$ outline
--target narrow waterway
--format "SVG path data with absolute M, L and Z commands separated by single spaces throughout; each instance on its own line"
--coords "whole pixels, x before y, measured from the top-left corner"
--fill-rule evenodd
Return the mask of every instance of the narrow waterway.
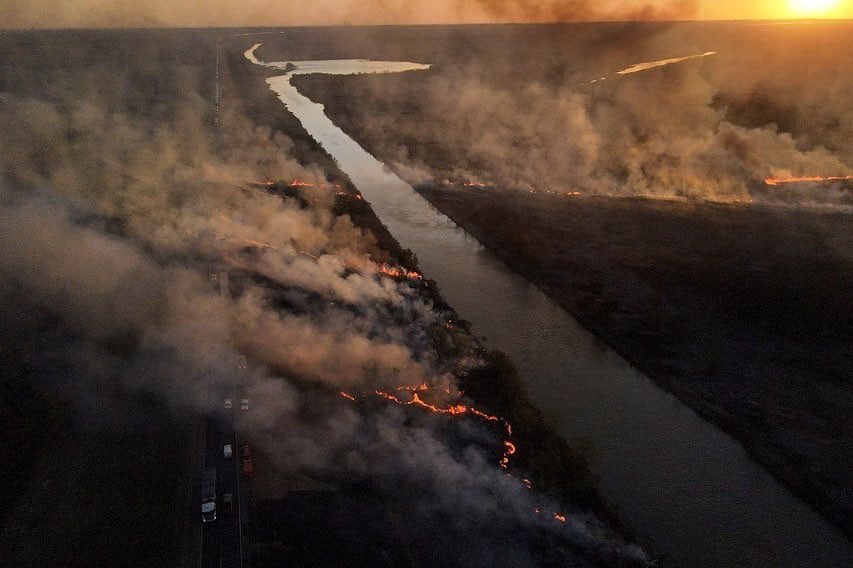
M 438 283 L 443 296 L 490 346 L 510 355 L 523 379 L 530 398 L 569 441 L 582 441 L 592 448 L 603 495 L 618 508 L 620 516 L 638 535 L 655 543 L 655 549 L 676 566 L 847 566 L 853 550 L 847 538 L 774 480 L 767 472 L 751 461 L 738 443 L 659 388 L 576 323 L 574 319 L 543 294 L 512 271 L 333 124 L 320 105 L 305 98 L 289 83 L 292 75 L 316 73 L 345 74 L 426 70 L 426 65 L 396 62 L 332 61 L 262 63 L 255 58 L 256 45 L 245 56 L 254 63 L 282 69 L 288 73 L 267 80 L 272 90 L 348 175 L 401 245 L 415 252 L 424 273 Z

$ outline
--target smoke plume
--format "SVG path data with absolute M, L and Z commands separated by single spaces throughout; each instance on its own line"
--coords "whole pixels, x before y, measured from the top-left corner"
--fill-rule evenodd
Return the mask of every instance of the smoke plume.
M 390 500 L 398 500 L 419 532 L 414 550 L 443 559 L 464 545 L 456 560 L 460 565 L 528 565 L 535 556 L 527 540 L 542 532 L 566 546 L 563 555 L 579 562 L 645 558 L 638 549 L 622 546 L 597 520 L 578 515 L 564 525 L 534 511 L 534 506 L 556 507 L 505 476 L 487 450 L 500 444 L 499 434 L 472 420 L 453 423 L 429 416 L 411 417 L 398 408 L 365 409 L 337 399 L 340 388 L 363 394 L 403 384 L 449 385 L 455 366 L 477 362 L 438 360 L 429 330 L 447 318 L 404 279 L 382 276 L 376 239 L 334 211 L 336 187 L 325 184 L 321 170 L 299 164 L 292 156 L 293 143 L 286 135 L 256 126 L 239 112 L 223 112 L 219 131 L 212 129 L 212 105 L 202 86 L 201 72 L 189 66 L 157 66 L 156 44 L 131 33 L 141 51 L 122 74 L 105 53 L 79 58 L 90 65 L 65 68 L 64 58 L 29 77 L 49 77 L 41 91 L 4 79 L 0 105 L 0 295 L 4 305 L 3 326 L 18 343 L 32 345 L 28 358 L 38 384 L 59 390 L 80 421 L 95 429 L 127 428 L 137 418 L 125 400 L 142 393 L 162 399 L 175 413 L 205 413 L 220 407 L 224 397 L 240 391 L 253 400 L 245 430 L 283 474 L 327 475 L 339 480 L 372 479 Z M 281 199 L 246 182 L 295 178 L 316 182 L 297 199 Z M 102 90 L 79 85 L 81 75 L 116 87 Z M 90 49 L 76 36 L 65 57 Z M 199 68 L 211 63 L 204 51 Z
M 61 28 L 118 27 L 173 27 L 301 25 L 473 23 L 486 22 L 556 22 L 602 20 L 668 20 L 693 18 L 696 14 L 696 0 L 680 0 L 649 2 L 592 2 L 588 0 L 540 0 L 532 3 L 519 0 L 439 0 L 431 2 L 416 0 L 373 0 L 366 2 L 323 0 L 307 5 L 293 5 L 272 0 L 257 0 L 238 4 L 221 0 L 207 1 L 203 5 L 184 1 L 150 0 L 128 1 L 76 0 L 57 4 L 48 0 L 6 0 L 0 20 L 0 27 L 16 28 L 41 27 Z
M 730 201 L 756 199 L 755 191 L 770 176 L 846 176 L 853 173 L 853 154 L 847 141 L 853 134 L 853 121 L 846 95 L 851 86 L 847 71 L 853 63 L 843 40 L 847 26 L 833 25 L 756 27 L 739 24 L 618 24 L 544 27 L 524 37 L 515 29 L 484 29 L 475 53 L 454 31 L 433 32 L 447 49 L 402 47 L 407 60 L 433 63 L 433 68 L 415 81 L 395 77 L 295 79 L 302 92 L 327 104 L 344 128 L 413 184 L 439 181 L 480 182 L 525 190 L 691 198 Z M 353 105 L 326 97 L 324 83 L 332 90 L 354 89 Z M 751 41 L 749 49 L 733 47 Z

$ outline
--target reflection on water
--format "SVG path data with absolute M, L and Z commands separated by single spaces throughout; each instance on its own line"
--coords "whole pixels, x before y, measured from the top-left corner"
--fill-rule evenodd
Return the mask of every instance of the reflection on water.
M 488 344 L 510 355 L 523 378 L 529 396 L 567 439 L 589 443 L 595 454 L 595 466 L 605 497 L 617 507 L 622 518 L 638 535 L 654 542 L 658 551 L 680 566 L 843 566 L 850 557 L 851 547 L 846 537 L 793 496 L 751 460 L 734 440 L 703 420 L 596 340 L 550 299 L 514 273 L 333 124 L 320 105 L 302 96 L 290 83 L 291 75 L 313 73 L 352 74 L 427 69 L 426 65 L 396 62 L 328 61 L 261 63 L 254 57 L 255 46 L 245 54 L 253 62 L 286 70 L 287 74 L 266 80 L 272 89 L 308 131 L 337 161 L 401 245 L 415 252 L 424 273 L 438 282 L 443 296 Z

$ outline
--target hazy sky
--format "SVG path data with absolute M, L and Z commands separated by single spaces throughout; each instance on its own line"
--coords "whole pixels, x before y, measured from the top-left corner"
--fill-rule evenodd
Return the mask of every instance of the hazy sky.
M 853 18 L 853 0 L 623 0 L 315 0 L 307 4 L 290 0 L 99 0 L 0 0 L 0 28 L 58 27 L 157 26 L 325 25 L 332 24 L 438 23 L 599 20 L 606 19 L 777 19 L 799 17 Z

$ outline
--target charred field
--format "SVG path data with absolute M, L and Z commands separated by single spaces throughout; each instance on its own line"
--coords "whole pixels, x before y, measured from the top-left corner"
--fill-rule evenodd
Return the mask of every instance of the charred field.
M 844 100 L 853 54 L 841 39 L 849 31 L 850 23 L 758 27 L 742 24 L 699 23 L 484 27 L 469 29 L 382 30 L 382 42 L 355 36 L 336 42 L 332 31 L 321 45 L 307 39 L 287 46 L 294 59 L 339 57 L 338 50 L 363 57 L 433 63 L 432 69 L 417 76 L 298 77 L 293 81 L 308 98 L 323 103 L 333 121 L 513 268 L 560 303 L 590 330 L 666 389 L 739 440 L 753 458 L 850 536 L 851 377 L 850 322 L 851 251 L 850 226 L 851 124 Z M 702 53 L 701 59 L 620 76 L 632 63 Z M 835 181 L 776 184 L 764 180 L 835 175 Z
M 751 456 L 818 509 L 844 527 L 850 517 L 847 495 L 850 433 L 847 390 L 851 363 L 848 289 L 853 268 L 844 250 L 850 250 L 848 214 L 812 213 L 724 205 L 664 203 L 646 199 L 528 195 L 497 191 L 486 193 L 459 187 L 423 190 L 429 199 L 572 313 L 584 325 L 666 389 L 740 440 Z
M 237 389 L 251 396 L 253 408 L 239 428 L 257 451 L 263 470 L 251 492 L 249 539 L 255 565 L 279 565 L 285 559 L 314 564 L 362 565 L 359 552 L 392 565 L 504 563 L 508 565 L 641 565 L 646 555 L 629 542 L 599 491 L 582 453 L 559 438 L 524 397 L 512 364 L 499 353 L 484 351 L 430 281 L 417 274 L 417 259 L 400 248 L 337 167 L 263 87 L 243 88 L 264 76 L 240 61 L 242 47 L 229 41 L 238 30 L 2 32 L 0 79 L 0 244 L 2 251 L 2 432 L 12 448 L 2 472 L 6 488 L 0 520 L 0 558 L 16 566 L 197 565 L 199 521 L 197 512 L 204 418 Z M 472 413 L 458 420 L 410 406 L 415 393 L 442 409 L 464 405 L 513 424 L 510 478 L 498 462 L 508 455 L 504 429 Z M 324 529 L 342 534 L 339 540 L 323 537 Z M 398 403 L 370 393 L 392 392 Z M 322 49 L 325 31 L 312 40 Z

